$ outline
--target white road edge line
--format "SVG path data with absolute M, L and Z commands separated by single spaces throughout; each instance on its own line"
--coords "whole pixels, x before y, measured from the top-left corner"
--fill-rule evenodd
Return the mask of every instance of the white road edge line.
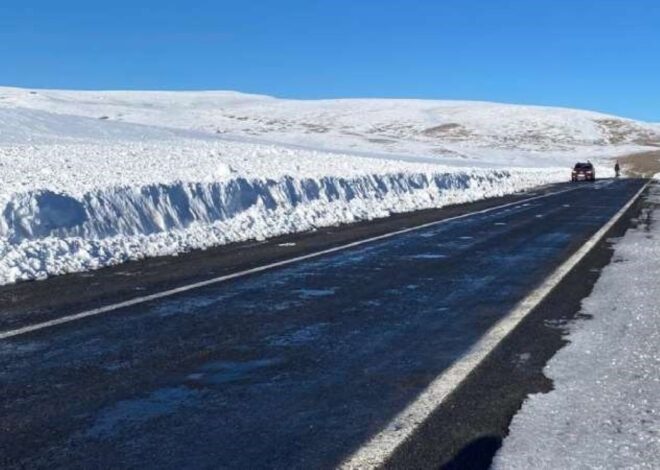
M 415 400 L 386 425 L 384 429 L 373 437 L 338 467 L 343 470 L 370 469 L 381 467 L 396 450 L 445 400 L 490 353 L 563 279 L 595 246 L 634 203 L 651 182 L 647 182 L 618 212 L 575 253 L 547 278 L 506 316 L 493 326 L 467 353 L 435 379 Z
M 0 333 L 0 340 L 11 338 L 47 328 L 63 324 L 151 301 L 167 297 L 188 291 L 238 278 L 307 260 L 396 236 L 461 219 L 490 212 L 531 201 L 581 189 L 578 187 L 541 195 L 449 218 L 403 229 L 339 246 L 245 270 L 168 290 L 89 310 L 78 313 Z

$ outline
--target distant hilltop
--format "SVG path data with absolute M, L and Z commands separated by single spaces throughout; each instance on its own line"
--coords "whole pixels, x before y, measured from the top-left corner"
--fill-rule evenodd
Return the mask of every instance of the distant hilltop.
M 570 151 L 573 147 L 592 146 L 655 146 L 660 144 L 660 125 L 642 122 L 595 112 L 562 108 L 463 101 L 397 99 L 356 99 L 292 100 L 228 91 L 83 91 L 37 90 L 0 87 L 0 108 L 19 108 L 109 121 L 264 140 L 280 143 L 309 146 L 326 150 L 365 151 L 394 154 L 435 155 L 446 157 L 467 158 L 479 149 L 537 151 Z

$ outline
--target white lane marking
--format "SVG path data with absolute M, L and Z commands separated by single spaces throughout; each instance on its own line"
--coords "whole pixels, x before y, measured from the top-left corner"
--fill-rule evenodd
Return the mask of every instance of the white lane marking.
M 249 269 L 152 294 L 66 316 L 0 333 L 0 340 L 15 337 L 39 330 L 110 312 L 123 308 L 129 307 L 218 283 L 224 282 L 249 275 L 334 253 L 366 244 L 457 220 L 487 213 L 526 202 L 549 197 L 581 189 L 580 187 L 563 190 L 533 197 L 449 218 L 399 230 L 381 235 L 353 242 L 343 245 Z
M 435 379 L 416 399 L 401 412 L 379 433 L 372 438 L 339 466 L 341 470 L 370 469 L 382 466 L 394 452 L 429 416 L 439 406 L 516 326 L 532 311 L 591 250 L 634 203 L 649 183 L 647 182 L 616 214 L 575 253 L 514 308 L 511 312 L 492 327 L 467 353 Z

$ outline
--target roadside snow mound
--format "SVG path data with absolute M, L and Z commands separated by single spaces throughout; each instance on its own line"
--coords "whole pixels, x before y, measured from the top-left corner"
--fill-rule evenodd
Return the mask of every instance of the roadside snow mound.
M 181 142 L 146 145 L 122 144 L 99 146 L 84 144 L 0 148 L 0 167 L 9 169 L 11 184 L 4 185 L 0 197 L 0 284 L 101 267 L 147 256 L 175 254 L 183 251 L 251 239 L 258 239 L 321 227 L 386 216 L 392 213 L 436 207 L 510 193 L 564 178 L 564 171 L 540 170 L 505 170 L 443 168 L 437 165 L 398 162 L 240 144 Z

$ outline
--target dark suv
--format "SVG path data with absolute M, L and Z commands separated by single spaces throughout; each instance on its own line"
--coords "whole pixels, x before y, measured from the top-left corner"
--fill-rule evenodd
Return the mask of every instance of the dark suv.
M 593 165 L 589 162 L 586 163 L 576 163 L 576 164 L 572 172 L 572 176 L 571 180 L 574 182 L 579 181 L 596 181 L 595 171 Z

